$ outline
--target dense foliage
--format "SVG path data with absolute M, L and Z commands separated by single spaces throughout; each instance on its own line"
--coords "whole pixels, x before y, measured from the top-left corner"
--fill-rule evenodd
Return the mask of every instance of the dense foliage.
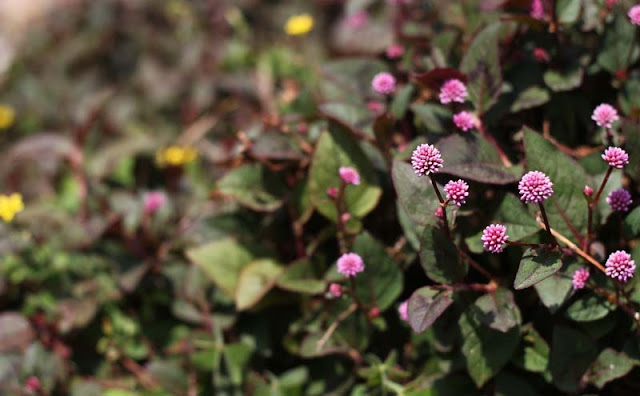
M 640 259 L 640 101 L 640 10 L 629 0 L 357 0 L 276 1 L 245 0 L 66 1 L 21 29 L 0 35 L 0 220 L 0 395 L 194 395 L 533 395 L 590 393 L 634 396 L 640 387 L 640 286 L 633 259 Z

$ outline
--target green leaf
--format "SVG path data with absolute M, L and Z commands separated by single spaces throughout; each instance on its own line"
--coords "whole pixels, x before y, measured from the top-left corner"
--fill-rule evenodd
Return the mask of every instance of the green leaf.
M 493 293 L 488 293 L 478 298 L 471 308 L 471 311 L 478 322 L 491 328 L 499 331 L 505 333 L 514 327 L 519 326 L 521 322 L 521 316 L 520 311 L 514 300 L 513 295 L 509 290 L 503 288 L 499 288 Z
M 186 373 L 178 362 L 166 360 L 155 359 L 146 365 L 146 369 L 151 375 L 160 385 L 165 390 L 170 391 L 174 394 L 183 394 L 187 392 L 188 384 L 187 374 Z
M 211 242 L 201 246 L 189 249 L 186 252 L 187 257 L 204 272 L 204 274 L 229 296 L 234 296 L 236 291 L 236 287 L 241 270 L 253 260 L 254 256 L 247 248 L 234 240 L 229 238 L 223 240 Z
M 534 387 L 531 385 L 525 379 L 520 376 L 510 372 L 502 371 L 496 378 L 496 386 L 494 396 L 510 396 L 514 395 L 523 396 L 539 396 Z
M 629 358 L 626 354 L 607 348 L 601 352 L 597 359 L 593 364 L 590 370 L 589 377 L 589 381 L 600 389 L 601 389 L 608 383 L 629 373 L 635 364 L 633 360 Z
M 409 322 L 414 331 L 419 333 L 423 332 L 431 326 L 453 302 L 449 291 L 443 290 L 438 290 L 425 286 L 415 291 L 409 299 L 408 310 Z
M 312 264 L 308 259 L 302 259 L 293 263 L 285 269 L 278 279 L 277 282 L 277 286 L 283 289 L 294 292 L 308 294 L 318 294 L 323 292 L 326 287 L 325 282 L 317 277 Z
M 489 110 L 496 102 L 502 88 L 502 77 L 500 65 L 498 44 L 500 31 L 502 27 L 501 23 L 497 22 L 490 24 L 481 31 L 474 39 L 468 49 L 467 49 L 460 65 L 460 70 L 468 76 L 467 88 L 469 93 L 469 98 L 480 115 Z
M 412 221 L 421 225 L 432 224 L 436 219 L 434 215 L 435 211 L 440 205 L 439 201 L 435 193 L 428 177 L 420 177 L 416 175 L 411 165 L 400 161 L 394 160 L 392 167 L 392 178 L 398 199 L 405 212 Z
M 636 33 L 636 28 L 634 24 L 629 23 L 627 16 L 625 16 L 621 7 L 614 20 L 613 24 L 607 26 L 602 46 L 597 58 L 597 63 L 611 74 L 615 75 L 618 70 L 626 70 L 628 66 L 636 62 L 640 53 L 634 37 Z M 633 45 L 632 56 L 628 55 Z M 629 57 L 629 63 L 626 62 Z
M 527 371 L 540 373 L 544 373 L 548 368 L 550 350 L 548 344 L 532 326 L 530 324 L 524 328 L 523 335 L 523 339 L 521 345 L 521 350 L 517 355 L 514 361 L 517 365 L 523 368 Z
M 610 311 L 614 307 L 602 296 L 598 294 L 589 294 L 583 296 L 575 301 L 572 305 L 569 306 L 566 311 L 566 316 L 574 321 L 583 322 L 593 321 L 604 318 Z
M 320 137 L 317 144 L 315 155 L 311 164 L 309 185 L 311 200 L 321 214 L 333 221 L 337 221 L 337 213 L 334 201 L 327 196 L 327 190 L 331 187 L 338 187 L 341 182 L 338 171 L 341 166 L 352 166 L 359 172 L 361 181 L 360 185 L 347 185 L 345 193 L 346 208 L 351 215 L 359 218 L 363 217 L 375 208 L 381 195 L 381 190 L 377 183 L 376 175 L 370 160 L 366 156 L 358 144 L 345 129 L 333 124 L 329 131 L 325 131 Z
M 518 166 L 507 168 L 503 165 L 495 148 L 484 138 L 476 134 L 453 134 L 448 137 L 443 139 L 438 142 L 438 148 L 445 159 L 444 164 L 440 172 L 463 178 L 469 180 L 485 183 L 501 185 L 512 183 L 517 181 L 522 173 L 522 168 Z
M 235 296 L 236 310 L 242 311 L 253 307 L 275 284 L 283 269 L 277 262 L 269 259 L 261 259 L 250 263 L 241 270 L 238 278 Z
M 553 332 L 552 346 L 551 350 L 549 367 L 552 375 L 553 382 L 558 388 L 564 392 L 576 392 L 579 387 L 581 379 L 588 368 L 597 355 L 597 350 L 595 345 L 591 339 L 581 332 L 565 326 L 555 326 Z
M 629 165 L 625 166 L 625 171 L 636 183 L 640 182 L 640 123 L 624 120 L 622 123 L 622 131 L 625 137 L 625 149 L 629 155 Z
M 424 231 L 421 242 L 420 257 L 422 267 L 429 278 L 436 282 L 446 284 L 453 284 L 461 281 L 467 273 L 468 269 L 466 262 L 460 259 L 455 245 L 440 229 L 433 226 L 427 226 Z
M 364 94 L 371 91 L 371 81 L 377 73 L 387 70 L 387 67 L 384 62 L 370 59 L 371 58 L 349 58 L 328 62 L 322 65 L 320 72 L 321 76 L 320 83 L 321 94 L 326 102 L 335 102 L 359 104 L 364 105 Z
M 529 170 L 538 170 L 543 172 L 550 178 L 554 185 L 554 194 L 544 203 L 549 219 L 551 227 L 568 237 L 573 236 L 572 231 L 566 221 L 570 222 L 577 231 L 583 234 L 586 229 L 587 215 L 586 217 L 587 205 L 582 191 L 585 185 L 593 185 L 592 181 L 583 168 L 575 161 L 557 149 L 554 145 L 532 130 L 524 127 L 524 140 L 526 159 Z
M 16 312 L 5 311 L 7 312 L 0 313 L 0 354 L 12 351 L 20 350 L 24 350 L 34 338 L 35 334 L 28 320 L 20 314 Z
M 625 217 L 623 225 L 624 225 L 624 229 L 625 235 L 628 239 L 632 239 L 636 237 L 640 231 L 640 207 L 636 207 L 630 214 Z
M 233 198 L 243 205 L 258 211 L 275 211 L 282 203 L 281 197 L 286 189 L 280 179 L 272 172 L 268 171 L 265 167 L 258 163 L 244 165 L 231 170 L 217 183 L 217 187 L 220 192 Z
M 408 109 L 412 96 L 414 92 L 414 87 L 411 85 L 407 85 L 400 90 L 400 91 L 396 93 L 391 104 L 391 108 L 390 109 L 391 113 L 396 119 L 400 119 L 404 117 Z
M 520 111 L 537 107 L 542 105 L 548 102 L 550 98 L 549 92 L 545 89 L 541 87 L 536 86 L 532 86 L 519 93 L 516 99 L 511 106 L 511 112 L 515 113 Z
M 481 387 L 490 379 L 500 371 L 511 358 L 517 347 L 520 339 L 519 330 L 515 328 L 508 332 L 504 333 L 488 328 L 474 321 L 472 315 L 464 313 L 460 318 L 459 323 L 462 339 L 462 353 L 465 358 L 468 371 L 471 377 L 477 386 Z
M 565 24 L 571 24 L 575 23 L 578 19 L 580 12 L 582 0 L 558 0 L 556 4 L 556 13 L 558 22 Z
M 410 106 L 415 115 L 415 123 L 417 127 L 425 129 L 433 133 L 447 133 L 450 131 L 451 127 L 452 112 L 446 107 L 442 105 L 430 103 L 414 103 Z
M 356 239 L 352 249 L 353 251 L 361 256 L 365 264 L 365 270 L 355 277 L 356 291 L 359 300 L 368 306 L 377 306 L 382 312 L 390 307 L 402 292 L 403 286 L 403 275 L 397 264 L 388 256 L 383 246 L 368 233 L 362 233 Z
M 555 313 L 568 299 L 571 295 L 573 290 L 572 281 L 572 274 L 582 266 L 574 262 L 567 266 L 565 269 L 561 270 L 544 280 L 535 284 L 534 286 L 539 297 L 542 303 L 548 308 L 551 313 Z
M 517 291 L 531 286 L 551 276 L 555 273 L 562 267 L 561 255 L 555 251 L 551 252 L 547 249 L 538 248 L 534 249 L 529 248 L 524 253 L 520 262 L 519 267 L 514 282 L 514 287 Z
M 364 104 L 342 103 L 335 103 L 326 103 L 319 106 L 320 111 L 324 117 L 331 119 L 351 130 L 360 132 L 370 136 L 373 135 L 372 126 L 375 116 Z
M 247 371 L 247 366 L 255 349 L 248 345 L 242 343 L 228 344 L 224 348 L 224 353 L 225 363 L 233 384 L 240 387 L 242 384 L 243 376 Z
M 574 64 L 564 70 L 549 70 L 545 72 L 543 77 L 545 83 L 552 91 L 557 92 L 569 91 L 577 88 L 582 84 L 584 72 L 583 68 L 578 64 Z

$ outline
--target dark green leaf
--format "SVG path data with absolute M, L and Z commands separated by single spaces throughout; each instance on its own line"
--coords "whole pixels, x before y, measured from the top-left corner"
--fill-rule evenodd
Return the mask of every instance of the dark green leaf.
M 626 354 L 607 348 L 601 352 L 597 359 L 591 367 L 589 375 L 589 381 L 601 389 L 608 383 L 629 373 L 635 364 Z
M 556 326 L 554 327 L 550 361 L 550 368 L 554 384 L 564 392 L 574 392 L 578 390 L 581 379 L 588 368 L 597 355 L 596 347 L 592 340 L 581 332 L 564 326 Z
M 534 286 L 542 303 L 548 308 L 551 313 L 556 312 L 567 300 L 571 295 L 573 290 L 572 281 L 573 272 L 582 267 L 576 263 L 572 263 L 562 270 L 561 270 L 540 282 L 536 283 Z
M 513 298 L 513 294 L 508 290 L 503 288 L 499 288 L 493 293 L 488 293 L 478 298 L 472 308 L 472 312 L 476 320 L 486 326 L 504 333 L 521 324 L 521 316 L 520 311 Z
M 529 287 L 553 275 L 562 267 L 562 263 L 560 254 L 554 251 L 550 253 L 548 249 L 536 248 L 538 249 L 527 249 L 524 253 L 519 265 L 519 267 L 514 282 L 514 289 L 519 290 Z
M 427 177 L 420 177 L 416 175 L 411 165 L 400 161 L 394 161 L 392 167 L 392 179 L 399 201 L 409 218 L 420 225 L 432 224 L 436 220 L 434 213 L 440 204 L 431 184 Z
M 263 259 L 252 262 L 243 267 L 239 275 L 236 288 L 235 297 L 236 309 L 240 311 L 248 309 L 255 305 L 275 284 L 283 269 L 279 264 L 272 260 L 268 259 Z
M 258 163 L 241 166 L 230 171 L 218 182 L 217 186 L 219 191 L 224 194 L 232 197 L 242 204 L 252 209 L 262 211 L 275 211 L 282 203 L 281 197 L 286 189 L 280 179 L 273 173 Z
M 543 88 L 537 86 L 533 86 L 521 92 L 520 92 L 516 99 L 511 106 L 511 112 L 515 113 L 524 110 L 540 106 L 548 102 L 550 98 L 550 96 L 547 90 Z
M 452 284 L 461 281 L 468 271 L 468 266 L 465 261 L 460 260 L 456 247 L 453 243 L 440 229 L 433 226 L 427 226 L 424 231 L 421 243 L 420 258 L 423 269 L 429 278 L 436 282 L 446 284 Z
M 566 309 L 566 316 L 574 321 L 583 322 L 598 320 L 605 317 L 613 307 L 604 297 L 598 294 L 589 294 L 581 297 Z
M 325 282 L 317 277 L 314 270 L 311 262 L 307 259 L 302 259 L 293 263 L 286 268 L 277 280 L 277 286 L 283 289 L 294 292 L 308 294 L 315 294 L 322 293 L 326 287 Z
M 544 373 L 548 367 L 550 350 L 548 344 L 532 326 L 529 325 L 524 328 L 523 337 L 523 341 L 521 344 L 521 352 L 518 353 L 514 361 L 519 366 L 528 371 L 540 373 Z
M 453 302 L 450 296 L 450 292 L 442 290 L 437 290 L 426 286 L 415 291 L 412 295 L 409 300 L 408 310 L 409 322 L 414 331 L 419 333 L 424 331 L 430 327 L 437 319 Z

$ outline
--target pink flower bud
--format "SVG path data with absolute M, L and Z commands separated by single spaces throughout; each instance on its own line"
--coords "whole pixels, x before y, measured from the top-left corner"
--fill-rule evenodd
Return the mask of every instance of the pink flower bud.
M 143 208 L 145 213 L 150 214 L 154 213 L 165 205 L 167 199 L 165 193 L 160 191 L 156 191 L 154 192 L 150 192 L 145 194 L 143 200 Z
M 591 197 L 594 191 L 590 186 L 586 185 L 585 184 L 583 191 L 583 192 L 587 197 Z
M 346 223 L 351 217 L 351 215 L 350 214 L 345 212 L 341 215 L 341 219 L 342 223 Z
M 380 309 L 377 307 L 372 307 L 369 311 L 368 315 L 370 319 L 374 319 L 378 317 L 380 314 Z
M 337 187 L 329 187 L 326 192 L 326 193 L 330 198 L 335 199 L 336 199 L 338 195 L 338 191 Z
M 336 298 L 337 298 L 341 297 L 342 293 L 342 286 L 339 284 L 335 283 L 331 283 L 329 286 L 329 291 L 332 296 Z
M 435 211 L 434 216 L 438 218 L 443 218 L 444 216 L 443 208 L 440 206 L 439 205 Z
M 358 172 L 355 168 L 351 167 L 340 167 L 339 170 L 339 174 L 341 179 L 347 184 L 359 185 L 360 183 L 360 176 Z

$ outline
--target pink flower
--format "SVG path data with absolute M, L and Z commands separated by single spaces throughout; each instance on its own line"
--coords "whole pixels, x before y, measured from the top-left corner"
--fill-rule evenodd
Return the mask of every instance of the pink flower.
M 368 23 L 369 19 L 369 14 L 365 11 L 359 11 L 349 17 L 346 22 L 349 27 L 355 28 L 360 27 Z
M 399 305 L 398 310 L 399 315 L 400 319 L 404 321 L 408 321 L 408 306 L 409 300 L 405 300 Z
M 522 177 L 518 186 L 521 200 L 527 203 L 542 203 L 553 194 L 553 184 L 550 180 L 543 172 L 537 171 L 530 171 Z
M 328 196 L 333 199 L 336 199 L 338 195 L 338 191 L 337 187 L 329 187 L 326 192 L 327 196 Z
M 150 214 L 154 213 L 165 205 L 167 199 L 165 193 L 160 191 L 154 191 L 156 192 L 151 192 L 144 194 L 143 201 L 143 208 L 145 213 Z
M 351 217 L 352 216 L 348 213 L 346 212 L 341 215 L 341 219 L 342 223 L 346 223 Z
M 466 132 L 476 127 L 477 123 L 477 119 L 474 114 L 466 111 L 461 111 L 453 116 L 453 121 L 456 126 Z
M 504 245 L 507 241 L 509 237 L 506 233 L 506 227 L 501 224 L 491 224 L 484 229 L 481 239 L 483 242 L 484 249 L 490 252 L 495 253 L 500 253 L 504 250 Z
M 367 109 L 373 113 L 378 114 L 383 112 L 384 110 L 384 106 L 382 103 L 374 101 L 371 101 L 367 103 Z
M 30 376 L 26 381 L 25 385 L 25 389 L 29 392 L 34 393 L 38 391 L 41 387 L 41 383 L 38 377 L 34 376 Z
M 634 261 L 627 252 L 619 250 L 611 254 L 607 260 L 605 265 L 606 269 L 606 275 L 610 277 L 624 282 L 633 277 L 636 267 Z
M 587 197 L 591 197 L 594 191 L 590 186 L 586 185 L 585 184 L 583 191 L 583 192 Z
M 468 95 L 467 90 L 465 84 L 461 81 L 457 79 L 450 79 L 445 82 L 442 86 L 440 90 L 439 99 L 442 104 L 447 104 L 453 102 L 464 103 L 465 99 Z
M 329 291 L 332 296 L 336 298 L 337 298 L 341 297 L 342 293 L 342 288 L 340 284 L 335 283 L 331 283 L 329 286 Z
M 360 176 L 358 172 L 355 168 L 351 167 L 340 167 L 339 169 L 339 173 L 341 180 L 347 184 L 359 185 L 360 183 Z
M 382 72 L 375 75 L 372 81 L 372 86 L 375 91 L 381 94 L 387 95 L 393 93 L 395 89 L 395 85 L 396 83 L 395 79 L 391 74 L 386 72 Z
M 345 253 L 339 258 L 337 262 L 338 272 L 342 274 L 348 278 L 354 276 L 359 273 L 363 271 L 365 267 L 364 263 L 362 259 L 358 254 L 354 253 Z
M 397 59 L 403 56 L 404 52 L 404 48 L 402 45 L 396 44 L 391 44 L 386 50 L 386 56 L 390 59 Z
M 545 49 L 539 47 L 534 49 L 533 54 L 533 55 L 537 62 L 543 63 L 542 62 L 546 63 L 550 61 L 550 57 L 548 53 Z
M 461 180 L 455 181 L 450 181 L 444 186 L 444 190 L 446 194 L 446 199 L 452 201 L 458 206 L 460 206 L 466 202 L 466 198 L 469 194 L 469 186 L 465 181 Z
M 585 287 L 586 283 L 590 276 L 588 269 L 584 268 L 580 268 L 574 272 L 572 281 L 573 287 L 576 291 Z
M 544 10 L 544 6 L 542 0 L 532 0 L 530 8 L 530 16 L 535 19 L 539 20 L 543 19 L 545 15 Z
M 597 106 L 594 110 L 591 118 L 595 121 L 598 126 L 603 127 L 608 129 L 612 128 L 613 123 L 619 120 L 619 117 L 616 109 L 608 104 L 604 103 Z
M 628 12 L 628 17 L 629 17 L 632 24 L 636 25 L 640 25 L 640 5 L 634 5 Z
M 422 176 L 437 172 L 443 165 L 443 161 L 439 150 L 432 145 L 425 144 L 421 144 L 413 151 L 411 159 L 413 169 L 418 176 Z
M 610 192 L 606 199 L 606 201 L 614 211 L 627 212 L 632 202 L 631 195 L 627 190 L 620 188 Z
M 628 155 L 625 150 L 618 147 L 608 147 L 602 155 L 602 159 L 606 161 L 609 165 L 609 166 L 621 169 L 628 164 Z

